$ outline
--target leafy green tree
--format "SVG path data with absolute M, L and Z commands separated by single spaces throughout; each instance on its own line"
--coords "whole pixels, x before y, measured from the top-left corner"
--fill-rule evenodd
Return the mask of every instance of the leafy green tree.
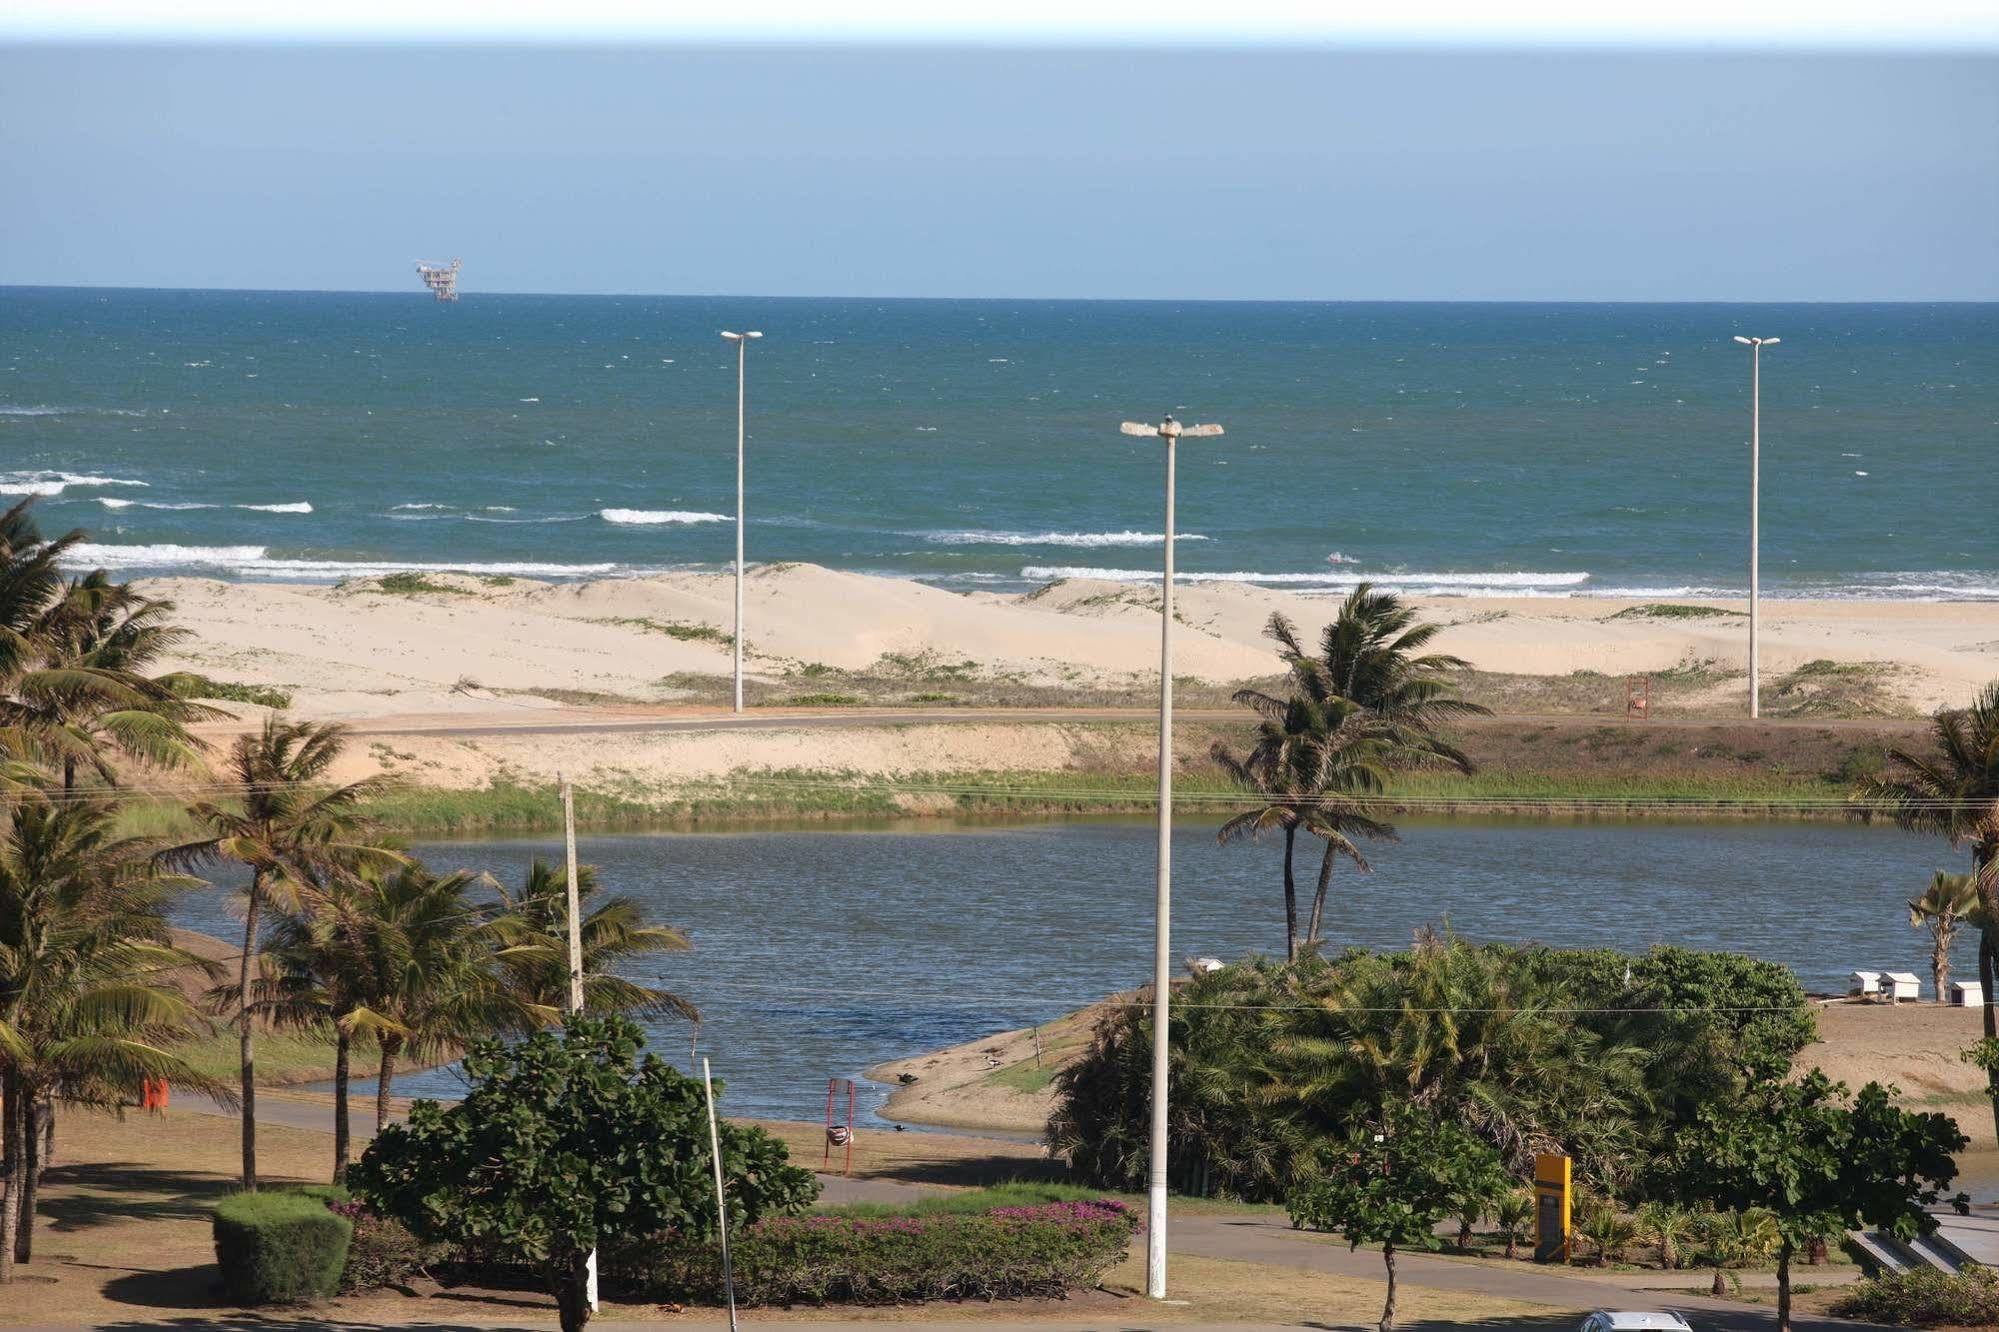
M 243 1188 L 257 1188 L 254 1037 L 252 979 L 261 955 L 260 927 L 265 903 L 273 897 L 289 910 L 305 910 L 325 884 L 364 865 L 401 864 L 404 858 L 367 840 L 370 825 L 359 809 L 364 800 L 384 788 L 380 778 L 333 786 L 326 778 L 344 747 L 345 729 L 335 724 L 287 721 L 273 714 L 259 733 L 239 737 L 232 748 L 229 774 L 241 790 L 240 805 L 194 802 L 188 812 L 210 835 L 158 853 L 161 865 L 190 869 L 226 860 L 248 868 L 243 949 L 239 964 L 237 1018 L 239 1033 Z
M 1373 1121 L 1359 1125 L 1346 1136 L 1328 1173 L 1295 1191 L 1286 1203 L 1294 1224 L 1343 1233 L 1355 1250 L 1363 1244 L 1380 1244 L 1388 1285 L 1379 1329 L 1386 1332 L 1394 1325 L 1397 1297 L 1396 1253 L 1402 1250 L 1433 1251 L 1443 1246 L 1436 1227 L 1457 1213 L 1466 1197 L 1494 1197 L 1510 1185 L 1496 1152 L 1451 1121 L 1406 1102 L 1390 1102 Z
M 5 1150 L 12 1177 L 0 1210 L 0 1278 L 15 1260 L 30 1261 L 46 1113 L 55 1104 L 117 1106 L 148 1077 L 168 1077 L 181 1086 L 220 1091 L 164 1045 L 198 1027 L 200 1018 L 189 1000 L 161 972 L 202 963 L 170 942 L 165 907 L 194 882 L 158 872 L 151 864 L 151 844 L 112 835 L 112 807 L 98 800 L 25 797 L 14 799 L 0 817 L 0 1097 L 4 1097 Z
M 1679 1133 L 1663 1166 L 1663 1183 L 1685 1201 L 1736 1213 L 1767 1210 L 1778 1232 L 1778 1332 L 1789 1332 L 1791 1316 L 1791 1262 L 1809 1243 L 1866 1225 L 1905 1239 L 1934 1231 L 1937 1224 L 1925 1207 L 1936 1204 L 1957 1173 L 1953 1155 L 1969 1142 L 1946 1115 L 1901 1110 L 1879 1083 L 1870 1083 L 1848 1102 L 1845 1088 L 1815 1069 L 1798 1082 L 1767 1082 L 1732 1100 L 1703 1106 L 1692 1128 Z
M 624 1017 L 574 1016 L 559 1033 L 543 1031 L 513 1045 L 481 1040 L 465 1057 L 470 1088 L 464 1100 L 448 1107 L 419 1100 L 406 1123 L 385 1128 L 349 1174 L 357 1194 L 422 1238 L 466 1245 L 535 1267 L 556 1299 L 564 1332 L 577 1332 L 589 1319 L 585 1290 L 587 1254 L 655 1240 L 670 1232 L 690 1243 L 711 1236 L 715 1222 L 712 1163 L 702 1086 L 650 1054 L 641 1058 L 642 1034 Z M 810 1171 L 788 1164 L 785 1147 L 759 1129 L 725 1124 L 721 1127 L 725 1191 L 732 1227 L 806 1209 L 819 1191 Z
M 1938 1004 L 1949 1003 L 1950 952 L 1957 934 L 1963 925 L 1978 918 L 1979 906 L 1974 876 L 1937 871 L 1923 895 L 1909 902 L 1911 927 L 1928 928 L 1932 938 L 1932 966 L 1934 1001 Z
M 1935 754 L 1915 753 L 1897 748 L 1888 752 L 1889 772 L 1864 783 L 1854 794 L 1864 813 L 1882 813 L 1907 830 L 1943 836 L 1952 848 L 1969 848 L 1980 911 L 1979 965 L 1984 997 L 1983 1031 L 1986 1041 L 1999 1040 L 1999 996 L 1994 993 L 1999 981 L 1999 834 L 1999 680 L 1987 685 L 1968 708 L 1939 710 L 1931 725 Z M 1988 1091 L 1995 1123 L 1999 1128 L 1999 1060 L 1988 1065 Z

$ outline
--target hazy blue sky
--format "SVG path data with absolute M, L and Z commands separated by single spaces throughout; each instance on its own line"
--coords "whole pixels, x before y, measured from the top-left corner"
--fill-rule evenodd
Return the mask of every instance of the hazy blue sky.
M 1824 300 L 1999 299 L 1999 57 L 1842 54 L 1112 50 L 736 49 L 703 51 L 356 47 L 25 47 L 0 48 L 0 283 L 390 289 L 413 286 L 413 258 L 463 256 L 467 290 L 1191 298 Z

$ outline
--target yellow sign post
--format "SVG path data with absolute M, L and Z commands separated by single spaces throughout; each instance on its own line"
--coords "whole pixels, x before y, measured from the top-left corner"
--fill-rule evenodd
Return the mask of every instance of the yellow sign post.
M 1571 1226 L 1571 1159 L 1564 1155 L 1537 1154 L 1535 1161 L 1536 1225 L 1535 1261 L 1543 1263 L 1566 1263 L 1569 1258 L 1569 1237 Z

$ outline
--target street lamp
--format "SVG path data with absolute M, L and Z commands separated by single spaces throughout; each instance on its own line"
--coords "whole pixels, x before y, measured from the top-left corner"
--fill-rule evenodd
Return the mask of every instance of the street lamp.
M 763 336 L 759 331 L 734 332 L 725 330 L 720 333 L 723 339 L 734 343 L 738 352 L 738 413 L 736 485 L 735 616 L 733 644 L 734 667 L 733 711 L 739 715 L 743 710 L 743 652 L 745 525 L 745 408 L 746 352 L 749 342 Z
M 1760 503 L 1760 352 L 1763 347 L 1778 345 L 1781 339 L 1736 335 L 1733 341 L 1751 348 L 1751 395 L 1752 417 L 1750 534 L 1749 655 L 1749 714 L 1752 719 L 1758 718 L 1760 714 L 1759 642 L 1758 613 L 1760 585 L 1759 517 Z
M 1222 436 L 1223 428 L 1217 424 L 1181 425 L 1169 413 L 1159 425 L 1121 422 L 1122 434 L 1163 439 L 1165 446 L 1165 511 L 1163 541 L 1162 612 L 1159 744 L 1157 873 L 1155 909 L 1154 1022 L 1152 1057 L 1148 1221 L 1147 1292 L 1151 1298 L 1164 1299 L 1166 1292 L 1168 1026 L 1170 997 L 1171 821 L 1172 748 L 1171 743 L 1173 597 L 1175 524 L 1175 447 L 1179 438 Z

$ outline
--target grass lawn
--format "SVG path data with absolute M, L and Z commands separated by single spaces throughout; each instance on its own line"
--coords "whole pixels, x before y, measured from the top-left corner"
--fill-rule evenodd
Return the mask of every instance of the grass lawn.
M 59 1124 L 58 1160 L 45 1179 L 34 1260 L 0 1299 L 0 1325 L 94 1325 L 195 1318 L 217 1308 L 208 1208 L 235 1187 L 239 1131 L 232 1120 L 180 1111 L 161 1116 L 66 1113 Z M 1144 1257 L 1137 1251 L 1110 1274 L 1103 1289 L 1065 1301 L 951 1304 L 898 1309 L 758 1310 L 756 1320 L 1003 1321 L 1183 1323 L 1193 1321 L 1310 1321 L 1321 1326 L 1371 1326 L 1379 1313 L 1382 1286 L 1374 1281 L 1314 1274 L 1298 1269 L 1180 1255 L 1174 1258 L 1174 1295 L 1187 1303 L 1161 1307 L 1142 1300 Z M 258 1311 L 258 1321 L 362 1324 L 553 1325 L 553 1304 L 535 1292 L 444 1289 L 425 1282 L 414 1294 L 378 1293 L 303 1311 Z M 855 1156 L 872 1177 L 969 1184 L 1020 1177 L 1035 1148 L 914 1133 L 869 1136 Z M 1402 1298 L 1408 1325 L 1483 1325 L 1554 1329 L 1573 1325 L 1574 1315 L 1509 1300 L 1410 1287 Z M 259 1131 L 260 1166 L 270 1183 L 323 1181 L 330 1163 L 330 1138 L 319 1132 L 265 1124 Z M 713 1326 L 718 1311 L 606 1303 L 602 1318 Z M 796 1152 L 818 1132 L 814 1125 L 786 1125 L 781 1130 Z M 816 1151 L 799 1157 L 816 1166 Z

